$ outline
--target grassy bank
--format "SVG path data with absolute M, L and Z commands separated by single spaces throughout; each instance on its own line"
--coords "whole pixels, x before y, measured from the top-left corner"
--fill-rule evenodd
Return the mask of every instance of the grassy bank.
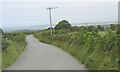
M 93 70 L 118 70 L 118 47 L 120 47 L 118 42 L 120 41 L 120 35 L 119 33 L 114 31 L 114 32 L 109 31 L 108 33 L 102 32 L 100 33 L 96 31 L 90 32 L 85 29 L 82 29 L 78 32 L 71 32 L 67 30 L 61 30 L 55 31 L 53 36 L 52 37 L 49 33 L 49 31 L 41 32 L 43 33 L 34 33 L 34 36 L 40 40 L 42 42 L 54 45 L 68 52 L 73 56 L 79 61 L 87 67 L 88 69 Z
M 2 71 L 2 30 L 0 28 L 0 71 Z
M 25 37 L 26 37 L 25 33 L 4 33 L 3 35 L 2 50 L 2 68 L 4 69 L 14 63 L 18 58 L 23 51 L 26 45 Z

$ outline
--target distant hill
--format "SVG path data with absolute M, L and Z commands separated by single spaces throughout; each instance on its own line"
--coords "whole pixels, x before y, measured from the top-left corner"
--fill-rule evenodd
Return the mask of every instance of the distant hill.
M 28 32 L 32 31 L 27 29 L 24 29 L 20 30 L 16 30 L 13 32 Z
M 49 25 L 32 25 L 34 26 L 29 26 L 15 27 L 3 27 L 3 31 L 6 32 L 23 32 L 36 31 L 40 32 L 44 30 L 49 28 Z M 104 25 L 109 27 L 110 24 L 119 24 L 116 22 L 90 22 L 92 23 L 88 22 L 90 23 L 71 23 L 72 26 L 84 26 L 95 25 L 93 26 L 98 25 Z M 53 26 L 54 28 L 56 24 L 52 24 Z

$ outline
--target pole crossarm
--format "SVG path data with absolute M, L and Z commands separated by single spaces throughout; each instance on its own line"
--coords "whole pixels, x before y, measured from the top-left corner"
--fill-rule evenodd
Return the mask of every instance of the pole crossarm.
M 51 7 L 47 8 L 47 10 L 59 8 L 57 7 Z

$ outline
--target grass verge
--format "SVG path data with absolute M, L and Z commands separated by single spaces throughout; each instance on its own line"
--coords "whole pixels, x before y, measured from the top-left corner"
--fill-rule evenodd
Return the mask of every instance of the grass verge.
M 76 58 L 79 61 L 87 67 L 88 69 L 93 70 L 118 70 L 118 50 L 119 44 L 118 44 L 120 39 L 120 35 L 115 32 L 108 32 L 108 33 L 103 35 L 101 32 L 100 34 L 96 32 L 89 32 L 85 30 L 81 30 L 80 32 L 73 33 L 67 32 L 69 33 L 64 33 L 60 34 L 59 30 L 58 33 L 53 35 L 54 36 L 50 36 L 48 31 L 47 33 L 47 31 L 42 33 L 34 33 L 34 36 L 40 40 L 42 42 L 54 45 L 66 51 Z
M 2 69 L 5 69 L 6 68 L 15 62 L 21 54 L 25 48 L 26 44 L 25 37 L 26 37 L 24 33 L 19 33 L 15 34 L 17 33 L 12 34 L 8 33 L 10 34 L 4 34 L 5 37 L 3 38 L 7 38 L 7 42 L 9 43 L 9 47 L 8 45 L 7 48 L 2 51 Z

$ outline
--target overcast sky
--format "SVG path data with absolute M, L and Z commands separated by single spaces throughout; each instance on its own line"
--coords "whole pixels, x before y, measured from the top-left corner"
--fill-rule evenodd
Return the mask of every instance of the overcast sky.
M 120 0 L 0 0 L 0 2 L 118 2 Z
M 79 23 L 94 22 L 98 22 L 113 21 L 117 21 L 118 15 L 118 3 L 114 0 L 105 0 L 109 2 L 94 2 L 96 1 L 91 2 L 87 2 L 89 0 L 86 0 L 86 2 L 81 2 L 77 2 L 79 0 L 75 0 L 76 2 L 60 2 L 60 0 L 57 1 L 59 2 L 46 2 L 49 0 L 44 0 L 44 2 L 32 2 L 34 0 L 29 0 L 30 2 L 23 2 L 20 0 L 21 2 L 15 2 L 15 0 L 12 2 L 8 2 L 8 0 L 4 0 L 4 3 L 1 3 L 0 6 L 0 25 L 1 23 L 0 27 L 20 27 L 24 26 L 41 25 L 49 25 L 49 14 L 47 10 L 45 9 L 52 6 L 53 7 L 59 7 L 58 9 L 54 9 L 52 12 L 52 18 L 53 24 L 57 24 L 60 21 L 64 19 L 69 21 L 71 23 Z M 27 0 L 23 0 L 26 1 L 28 1 Z M 69 0 L 64 0 L 67 1 Z

